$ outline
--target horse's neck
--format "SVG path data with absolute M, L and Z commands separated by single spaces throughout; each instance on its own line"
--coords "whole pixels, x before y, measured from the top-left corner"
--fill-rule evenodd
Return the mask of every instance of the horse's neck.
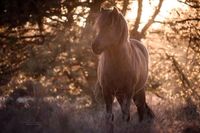
M 127 57 L 125 56 L 128 56 L 130 51 L 130 46 L 128 41 L 124 42 L 124 43 L 117 46 L 114 46 L 109 49 L 104 53 L 106 57 L 107 58 L 114 61 L 115 60 L 125 60 L 123 59 Z

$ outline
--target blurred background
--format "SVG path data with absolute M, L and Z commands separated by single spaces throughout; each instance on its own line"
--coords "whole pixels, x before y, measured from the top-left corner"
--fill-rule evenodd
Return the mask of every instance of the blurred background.
M 149 51 L 150 57 L 149 79 L 146 87 L 147 91 L 147 101 L 158 116 L 158 122 L 153 127 L 152 132 L 185 132 L 190 133 L 200 132 L 200 40 L 200 4 L 199 0 L 114 0 L 110 1 L 100 0 L 1 0 L 0 3 L 0 128 L 0 132 L 10 133 L 15 132 L 49 132 L 103 132 L 103 120 L 104 106 L 101 94 L 95 89 L 97 61 L 98 59 L 92 52 L 91 47 L 91 43 L 94 38 L 94 32 L 93 25 L 100 9 L 102 6 L 107 8 L 115 6 L 121 11 L 128 23 L 129 29 L 130 37 L 142 41 Z M 144 132 L 137 122 L 136 108 L 133 103 L 131 110 L 133 117 L 130 124 L 119 126 L 115 129 L 115 132 Z M 114 108 L 116 114 L 115 125 L 122 125 L 119 105 L 115 101 Z

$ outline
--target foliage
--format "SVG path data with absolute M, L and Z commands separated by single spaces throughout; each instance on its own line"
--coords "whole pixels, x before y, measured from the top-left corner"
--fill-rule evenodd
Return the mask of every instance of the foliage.
M 104 131 L 104 116 L 103 112 L 101 91 L 95 88 L 96 79 L 97 57 L 92 53 L 90 44 L 94 38 L 94 32 L 92 28 L 95 19 L 101 6 L 117 6 L 125 16 L 130 10 L 134 1 L 137 8 L 136 17 L 129 23 L 130 33 L 130 37 L 142 40 L 149 50 L 150 58 L 149 78 L 146 89 L 153 93 L 147 92 L 147 101 L 152 107 L 156 114 L 158 119 L 151 125 L 147 122 L 138 124 L 134 106 L 131 107 L 133 118 L 129 124 L 124 124 L 121 120 L 120 110 L 118 104 L 114 103 L 114 110 L 116 111 L 115 126 L 115 132 L 186 132 L 199 132 L 200 86 L 200 28 L 200 15 L 199 17 L 200 4 L 198 0 L 176 0 L 187 6 L 187 10 L 181 9 L 174 9 L 171 13 L 171 17 L 163 21 L 158 21 L 156 17 L 165 5 L 165 0 L 158 0 L 148 21 L 141 28 L 141 17 L 143 16 L 144 2 L 152 3 L 154 0 L 116 0 L 112 1 L 107 5 L 103 3 L 106 0 L 5 0 L 0 0 L 0 97 L 0 132 L 54 132 L 100 132 Z M 156 24 L 160 24 L 160 28 L 156 30 L 150 27 Z
M 164 22 L 157 22 L 163 24 L 163 29 L 166 29 L 163 31 L 163 40 L 168 42 L 165 47 L 160 48 L 160 62 L 164 63 L 166 71 L 161 74 L 167 76 L 167 82 L 172 85 L 167 86 L 167 88 L 174 88 L 173 92 L 172 97 L 177 97 L 185 99 L 194 101 L 198 103 L 200 96 L 199 88 L 200 76 L 199 77 L 200 66 L 199 62 L 200 58 L 199 49 L 200 51 L 200 36 L 198 26 L 199 28 L 199 21 L 200 17 L 199 15 L 200 3 L 197 1 L 188 0 L 184 1 L 178 1 L 184 4 L 186 4 L 189 12 L 182 9 L 176 9 L 171 13 L 175 15 L 170 19 L 169 19 Z M 176 96 L 173 95 L 175 93 Z M 174 83 L 175 80 L 175 85 Z

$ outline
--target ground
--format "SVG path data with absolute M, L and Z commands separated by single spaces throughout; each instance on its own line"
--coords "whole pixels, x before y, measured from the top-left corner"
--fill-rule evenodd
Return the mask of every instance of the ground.
M 16 132 L 25 133 L 67 133 L 65 132 L 74 133 L 102 133 L 106 130 L 104 110 L 105 110 L 104 105 L 98 105 L 87 107 L 78 107 L 74 104 L 67 101 L 63 99 L 58 99 L 51 97 L 41 98 L 35 99 L 28 97 L 30 98 L 18 98 L 17 102 L 12 100 L 13 99 L 7 100 L 1 97 L 0 122 L 1 127 L 0 132 L 3 133 L 18 133 Z M 152 93 L 148 92 L 146 98 L 147 96 L 147 101 L 150 106 L 154 111 L 156 115 L 156 119 L 152 122 L 146 121 L 139 123 L 135 105 L 133 103 L 131 106 L 131 121 L 127 122 L 123 121 L 119 105 L 116 101 L 113 106 L 114 118 L 114 133 L 177 133 L 200 133 L 200 121 L 199 110 L 192 106 L 193 105 L 188 106 L 184 104 L 180 105 L 173 103 L 168 102 Z

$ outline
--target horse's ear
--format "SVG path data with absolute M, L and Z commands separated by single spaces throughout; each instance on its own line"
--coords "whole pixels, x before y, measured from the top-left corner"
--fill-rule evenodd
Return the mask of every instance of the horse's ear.
M 112 12 L 115 14 L 119 14 L 119 9 L 118 11 L 117 7 L 114 7 Z

